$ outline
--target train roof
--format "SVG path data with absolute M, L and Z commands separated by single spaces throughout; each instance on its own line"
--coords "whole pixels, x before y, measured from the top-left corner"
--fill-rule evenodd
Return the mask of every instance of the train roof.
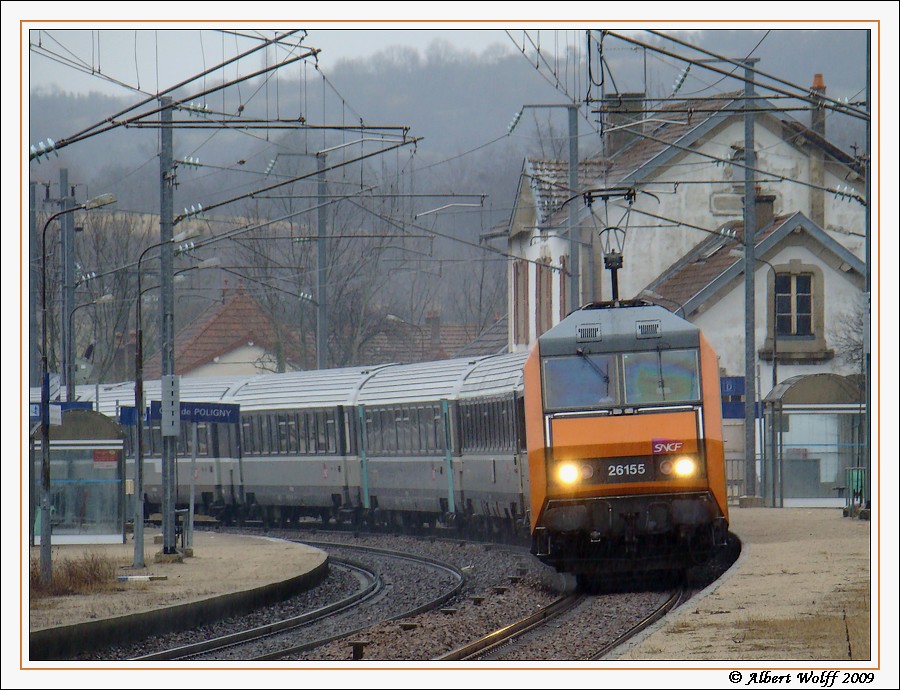
M 459 393 L 459 398 L 465 398 L 485 396 L 499 396 L 523 389 L 523 369 L 528 353 L 522 352 L 488 357 L 479 361 L 468 373 L 462 383 Z
M 359 391 L 355 402 L 369 405 L 418 402 L 444 399 L 453 400 L 464 397 L 508 394 L 521 387 L 524 354 L 505 355 L 455 359 L 387 367 L 379 371 L 366 381 Z
M 660 306 L 641 301 L 631 301 L 618 303 L 599 303 L 588 305 L 573 312 L 555 326 L 538 338 L 541 356 L 574 354 L 578 348 L 584 352 L 622 352 L 648 350 L 656 350 L 661 344 L 668 348 L 686 348 L 699 346 L 699 328 L 693 324 Z
M 247 378 L 234 387 L 230 394 L 228 402 L 239 404 L 242 410 L 328 407 L 348 404 L 359 387 L 381 367 L 355 367 L 269 374 Z
M 359 404 L 374 405 L 402 404 L 449 399 L 504 396 L 522 390 L 522 370 L 527 353 L 508 354 L 454 359 L 412 364 L 396 364 L 268 374 L 237 377 L 182 377 L 179 382 L 179 396 L 182 401 L 239 404 L 242 411 L 347 406 Z M 99 402 L 99 411 L 109 416 L 117 416 L 121 407 L 134 407 L 134 381 L 109 384 L 76 386 L 76 399 L 83 402 Z M 144 384 L 145 401 L 161 399 L 160 380 L 146 380 Z M 31 402 L 40 402 L 40 388 L 30 390 Z

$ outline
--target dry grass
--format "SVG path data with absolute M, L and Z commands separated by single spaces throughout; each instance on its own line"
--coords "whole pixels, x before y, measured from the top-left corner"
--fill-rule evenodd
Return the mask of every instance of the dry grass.
M 871 603 L 868 588 L 859 587 L 835 591 L 831 604 L 822 612 L 787 618 L 751 618 L 721 627 L 724 634 L 731 635 L 735 653 L 744 658 L 759 658 L 763 655 L 781 660 L 824 660 L 859 661 L 871 659 Z M 670 622 L 665 629 L 670 634 L 690 634 L 698 631 L 698 623 L 687 617 Z M 656 648 L 649 648 L 643 651 L 651 656 L 661 652 Z
M 778 649 L 782 659 L 870 660 L 871 656 L 870 621 L 870 598 L 867 589 L 841 591 L 833 613 L 790 619 L 750 619 L 744 622 L 742 631 L 744 644 L 753 649 L 764 650 Z
M 88 553 L 75 559 L 51 560 L 52 570 L 50 584 L 46 585 L 41 582 L 39 558 L 31 558 L 29 565 L 29 584 L 31 601 L 56 596 L 95 593 L 113 589 L 116 584 L 116 572 L 117 564 L 114 559 L 94 553 Z

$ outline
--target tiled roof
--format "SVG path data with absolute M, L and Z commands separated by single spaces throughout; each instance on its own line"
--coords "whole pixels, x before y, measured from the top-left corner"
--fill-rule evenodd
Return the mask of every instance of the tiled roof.
M 541 223 L 545 223 L 555 215 L 559 215 L 563 202 L 582 190 L 605 187 L 621 183 L 685 136 L 713 118 L 721 117 L 726 107 L 733 102 L 735 94 L 724 94 L 719 98 L 700 101 L 690 100 L 667 103 L 656 111 L 648 114 L 642 129 L 634 128 L 648 136 L 636 135 L 634 141 L 604 160 L 597 158 L 579 161 L 578 190 L 573 191 L 568 188 L 568 161 L 528 159 L 526 168 L 539 212 Z M 564 209 L 559 218 L 554 218 L 552 224 L 559 224 L 567 213 Z
M 482 356 L 506 353 L 508 349 L 508 315 L 504 315 L 484 330 L 479 336 L 457 352 L 456 357 Z
M 528 159 L 526 166 L 526 172 L 540 215 L 540 223 L 545 223 L 566 201 L 581 192 L 569 188 L 568 161 Z M 578 179 L 578 190 L 592 187 L 602 177 L 607 165 L 599 160 L 587 160 L 579 162 Z
M 471 327 L 461 324 L 437 324 L 438 334 L 432 334 L 432 323 L 420 326 L 400 322 L 391 329 L 378 334 L 369 341 L 363 349 L 361 357 L 366 364 L 381 364 L 391 362 L 408 363 L 438 360 L 476 354 L 472 349 L 479 349 L 475 344 L 482 336 L 475 338 Z M 503 326 L 503 352 L 507 345 L 505 325 Z M 496 354 L 500 349 L 484 354 Z M 491 330 L 492 326 L 483 333 Z M 487 346 L 492 347 L 493 343 Z
M 175 373 L 179 375 L 188 373 L 238 348 L 252 343 L 270 352 L 274 351 L 278 339 L 271 319 L 257 302 L 240 288 L 220 303 L 212 305 L 191 323 L 175 335 Z M 293 333 L 283 333 L 281 340 L 286 359 L 298 368 L 306 368 L 299 341 Z M 145 363 L 144 374 L 149 379 L 158 378 L 161 373 L 161 355 L 157 353 Z
M 696 100 L 688 100 L 668 103 L 653 113 L 649 113 L 641 131 L 648 136 L 636 136 L 636 140 L 614 154 L 610 159 L 608 178 L 611 183 L 619 183 L 636 172 L 640 168 L 691 132 L 710 120 L 726 114 L 725 108 L 734 102 L 735 93 L 728 93 L 718 98 L 700 101 Z
M 728 224 L 737 237 L 711 236 L 697 245 L 694 249 L 670 267 L 654 282 L 647 288 L 661 296 L 660 305 L 674 311 L 673 307 L 684 305 L 726 271 L 737 263 L 743 261 L 741 257 L 731 254 L 731 250 L 743 250 L 743 222 Z M 757 246 L 778 229 L 791 216 L 780 216 L 773 223 L 757 232 L 755 238 Z
M 793 120 L 781 120 L 782 124 L 788 129 L 795 133 L 796 137 L 803 137 L 815 145 L 823 149 L 825 153 L 835 160 L 849 167 L 857 173 L 861 175 L 865 174 L 865 166 L 861 160 L 844 151 L 814 131 L 805 126 L 801 123 Z

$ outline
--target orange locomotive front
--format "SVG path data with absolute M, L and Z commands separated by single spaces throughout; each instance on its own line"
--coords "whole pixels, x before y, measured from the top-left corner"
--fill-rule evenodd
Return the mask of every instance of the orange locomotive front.
M 726 539 L 728 521 L 717 357 L 698 328 L 660 307 L 640 302 L 594 304 L 576 311 L 539 338 L 525 365 L 525 407 L 531 501 L 532 552 L 561 571 L 589 577 L 609 573 L 681 570 L 707 560 Z

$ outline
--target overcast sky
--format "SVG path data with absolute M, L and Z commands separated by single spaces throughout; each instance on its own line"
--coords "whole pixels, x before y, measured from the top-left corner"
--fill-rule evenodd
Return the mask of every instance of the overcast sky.
M 26 66 L 29 70 L 27 84 L 31 90 L 56 87 L 68 91 L 83 93 L 94 91 L 116 96 L 128 95 L 128 86 L 153 91 L 167 87 L 250 48 L 259 41 L 207 30 L 196 29 L 156 28 L 148 24 L 128 29 L 81 29 L 47 28 L 30 32 L 28 43 L 42 47 L 40 51 L 32 50 Z M 423 54 L 434 41 L 445 41 L 459 50 L 481 54 L 489 47 L 515 54 L 517 48 L 503 29 L 472 30 L 468 29 L 326 29 L 313 27 L 301 44 L 320 50 L 319 63 L 325 71 L 332 68 L 340 61 L 367 58 L 382 50 L 395 46 L 415 49 Z M 246 34 L 269 38 L 285 29 L 246 30 Z M 248 72 L 248 64 L 258 69 L 259 57 L 244 61 L 242 69 Z

